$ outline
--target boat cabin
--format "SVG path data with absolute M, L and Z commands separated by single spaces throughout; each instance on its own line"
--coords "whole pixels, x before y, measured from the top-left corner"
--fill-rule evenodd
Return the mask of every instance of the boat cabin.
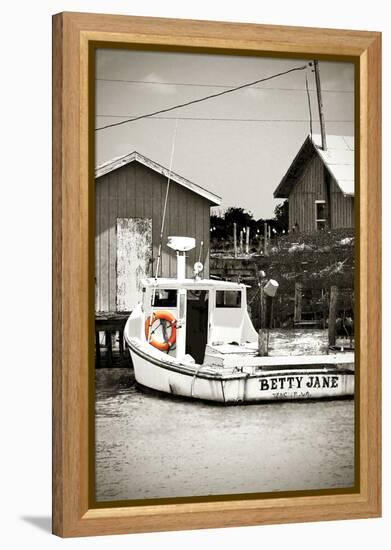
M 225 344 L 239 345 L 258 337 L 247 312 L 246 285 L 238 283 L 214 280 L 190 279 L 154 279 L 150 278 L 142 281 L 143 298 L 142 305 L 146 319 L 150 318 L 152 312 L 162 311 L 171 313 L 176 322 L 176 343 L 168 353 L 178 358 L 189 356 L 198 364 L 202 364 L 204 360 L 206 345 L 214 346 Z M 163 339 L 164 323 L 158 329 L 157 337 Z

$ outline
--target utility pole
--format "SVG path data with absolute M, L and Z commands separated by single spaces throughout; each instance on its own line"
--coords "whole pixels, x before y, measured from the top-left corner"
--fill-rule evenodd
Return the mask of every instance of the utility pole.
M 315 76 L 317 95 L 319 114 L 321 137 L 322 145 L 321 143 L 322 150 L 326 151 L 327 149 L 325 125 L 323 110 L 323 104 L 322 102 L 321 87 L 319 69 L 318 60 L 314 60 L 314 66 Z

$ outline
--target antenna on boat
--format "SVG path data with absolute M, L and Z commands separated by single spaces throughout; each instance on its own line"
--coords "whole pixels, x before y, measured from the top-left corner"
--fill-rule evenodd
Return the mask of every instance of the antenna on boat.
M 202 256 L 203 248 L 203 241 L 200 242 L 200 247 L 198 260 L 194 265 L 193 272 L 194 270 L 194 278 L 197 280 L 201 279 L 200 278 L 200 274 L 203 270 Z
M 201 263 L 203 262 L 201 262 L 203 249 L 204 242 L 202 241 L 201 240 L 200 247 L 198 262 Z
M 156 295 L 156 289 L 158 276 L 159 272 L 163 241 L 163 236 L 165 224 L 165 220 L 168 200 L 171 177 L 173 161 L 175 149 L 176 139 L 178 124 L 178 119 L 177 117 L 173 136 L 171 152 L 168 177 L 165 198 L 162 217 L 162 221 L 161 225 L 159 246 L 154 279 L 154 284 L 152 294 L 151 304 L 152 308 L 154 307 Z M 148 333 L 148 341 L 150 341 L 151 333 L 151 329 L 153 321 L 153 316 L 151 312 Z
M 167 246 L 175 251 L 177 256 L 177 280 L 184 280 L 186 277 L 186 252 L 187 252 L 195 248 L 195 239 L 191 237 L 173 236 L 169 236 Z

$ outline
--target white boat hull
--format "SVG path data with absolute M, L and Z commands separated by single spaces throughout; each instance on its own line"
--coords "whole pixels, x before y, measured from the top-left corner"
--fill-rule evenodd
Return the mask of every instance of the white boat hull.
M 257 335 L 246 312 L 242 315 L 247 324 L 247 329 L 240 328 L 243 344 L 224 342 L 208 343 L 205 348 L 203 364 L 196 364 L 192 356 L 185 354 L 178 355 L 178 347 L 168 353 L 161 351 L 147 341 L 145 333 L 145 320 L 149 314 L 139 305 L 129 317 L 124 330 L 124 337 L 129 348 L 137 382 L 141 385 L 168 394 L 229 404 L 286 400 L 312 399 L 349 397 L 354 395 L 354 354 L 299 356 L 277 356 L 259 357 L 257 349 Z M 224 331 L 220 331 L 219 336 L 224 337 Z M 183 325 L 177 329 L 184 330 Z M 229 325 L 228 318 L 224 322 Z
M 326 398 L 331 399 L 354 396 L 354 372 L 346 368 L 333 367 L 328 364 L 309 367 L 284 368 L 283 364 L 270 370 L 260 369 L 250 369 L 246 373 L 246 366 L 238 373 L 224 373 L 222 368 L 213 375 L 213 369 L 195 365 L 182 365 L 172 360 L 167 363 L 160 363 L 156 357 L 148 357 L 144 350 L 129 347 L 134 368 L 136 381 L 143 386 L 173 395 L 218 402 L 228 404 L 288 400 L 319 399 Z

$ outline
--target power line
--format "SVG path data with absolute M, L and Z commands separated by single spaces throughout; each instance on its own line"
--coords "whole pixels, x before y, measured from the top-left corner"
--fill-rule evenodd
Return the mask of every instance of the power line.
M 126 120 L 111 124 L 96 128 L 95 131 L 98 131 L 136 121 L 145 118 L 167 112 L 201 102 L 243 89 L 265 81 L 271 80 L 278 77 L 297 71 L 303 70 L 307 68 L 308 64 L 302 66 L 293 68 L 280 73 L 275 74 L 252 82 L 243 84 L 234 88 L 229 89 L 197 99 L 193 100 L 164 109 L 150 113 L 131 118 Z
M 115 82 L 127 84 L 167 85 L 173 86 L 194 87 L 217 88 L 231 88 L 235 85 L 221 84 L 186 83 L 180 82 L 167 82 L 143 80 L 112 79 L 110 78 L 96 78 L 96 81 L 111 82 Z M 268 91 L 291 91 L 295 92 L 306 93 L 305 89 L 298 88 L 276 87 L 260 87 L 254 86 L 252 89 Z M 322 93 L 338 93 L 353 94 L 355 90 L 331 89 L 322 89 Z M 309 89 L 310 92 L 316 93 L 316 89 Z
M 164 120 L 175 120 L 206 121 L 240 122 L 281 122 L 308 123 L 308 119 L 272 119 L 250 118 L 231 118 L 221 117 L 217 118 L 213 117 L 173 117 L 157 116 L 149 116 L 147 120 L 159 119 Z M 132 115 L 119 115 L 101 114 L 97 114 L 96 117 L 109 118 L 127 118 L 132 117 Z M 332 123 L 353 123 L 353 120 L 328 120 L 325 122 Z M 313 120 L 313 122 L 319 123 L 319 120 Z

